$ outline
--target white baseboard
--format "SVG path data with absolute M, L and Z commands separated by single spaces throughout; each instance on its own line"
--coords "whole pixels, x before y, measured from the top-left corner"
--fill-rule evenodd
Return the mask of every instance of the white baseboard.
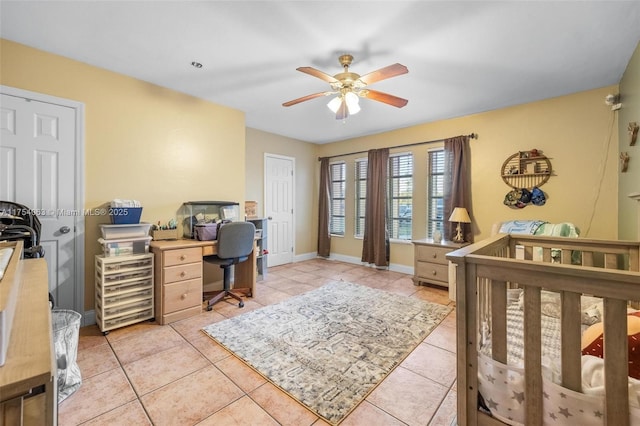
M 315 259 L 317 257 L 317 253 L 316 252 L 312 252 L 310 253 L 306 253 L 294 256 L 293 261 L 295 263 L 303 261 Z
M 85 311 L 83 315 L 82 316 L 82 326 L 86 326 L 96 324 L 96 319 L 95 310 L 88 310 L 90 311 Z
M 363 263 L 359 257 L 350 256 L 339 254 L 331 254 L 328 260 L 332 260 L 341 261 L 347 263 L 370 267 L 376 267 L 366 263 Z M 388 269 L 391 271 L 414 275 L 414 267 L 403 265 L 391 263 Z

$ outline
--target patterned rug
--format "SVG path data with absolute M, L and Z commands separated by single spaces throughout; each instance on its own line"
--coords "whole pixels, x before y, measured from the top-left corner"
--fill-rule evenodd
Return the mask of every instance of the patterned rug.
M 205 327 L 203 331 L 224 346 L 266 378 L 328 422 L 337 425 L 452 311 L 449 307 L 346 282 L 333 282 L 314 290 L 294 297 L 283 302 L 255 310 Z

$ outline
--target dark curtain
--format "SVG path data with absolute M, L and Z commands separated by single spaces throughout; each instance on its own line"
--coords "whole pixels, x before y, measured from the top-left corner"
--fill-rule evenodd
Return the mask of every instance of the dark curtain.
M 444 144 L 445 161 L 444 192 L 444 237 L 448 240 L 452 241 L 457 224 L 447 221 L 455 207 L 465 207 L 472 219 L 471 204 L 470 183 L 469 181 L 470 173 L 468 169 L 469 159 L 469 136 L 456 136 L 456 137 L 445 139 Z M 473 242 L 473 236 L 471 224 L 462 224 L 465 242 Z
M 320 164 L 320 176 L 319 199 L 318 237 L 318 244 L 317 248 L 318 256 L 326 257 L 330 257 L 330 216 L 331 184 L 329 165 L 329 158 L 322 158 Z
M 389 263 L 389 241 L 387 227 L 387 190 L 388 170 L 389 148 L 369 150 L 368 154 L 367 177 L 364 230 L 362 258 L 362 262 L 371 263 L 379 267 L 386 267 Z

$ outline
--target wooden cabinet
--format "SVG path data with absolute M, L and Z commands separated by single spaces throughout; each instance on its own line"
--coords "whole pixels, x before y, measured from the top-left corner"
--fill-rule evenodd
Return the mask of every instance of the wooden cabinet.
M 166 324 L 199 314 L 202 310 L 202 302 L 203 282 L 202 277 L 203 247 L 191 247 L 165 248 L 166 244 L 154 247 L 152 243 L 152 251 L 155 257 L 155 273 L 156 277 L 154 286 L 156 295 L 155 306 L 157 321 L 161 324 Z
M 127 256 L 108 256 L 98 255 L 95 259 L 95 301 L 96 323 L 105 336 L 110 330 L 146 320 L 154 320 L 153 253 Z
M 23 267 L 21 275 L 17 301 L 8 348 L 6 362 L 0 369 L 0 425 L 49 425 L 56 424 L 57 416 L 57 390 L 55 378 L 55 362 L 51 312 L 48 301 L 48 278 L 46 259 L 34 259 L 22 260 Z
M 414 248 L 414 283 L 417 285 L 421 283 L 427 283 L 449 288 L 449 263 L 446 257 L 448 253 L 459 248 L 463 247 L 469 243 L 456 243 L 449 241 L 443 241 L 440 243 L 436 243 L 431 239 L 413 240 Z

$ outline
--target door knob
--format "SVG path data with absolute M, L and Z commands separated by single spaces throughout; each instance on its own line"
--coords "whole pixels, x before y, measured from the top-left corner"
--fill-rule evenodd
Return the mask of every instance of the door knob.
M 64 226 L 59 229 L 59 230 L 61 234 L 65 234 L 70 232 L 70 227 L 66 226 Z
M 272 217 L 270 216 L 266 219 L 271 220 L 272 220 Z

